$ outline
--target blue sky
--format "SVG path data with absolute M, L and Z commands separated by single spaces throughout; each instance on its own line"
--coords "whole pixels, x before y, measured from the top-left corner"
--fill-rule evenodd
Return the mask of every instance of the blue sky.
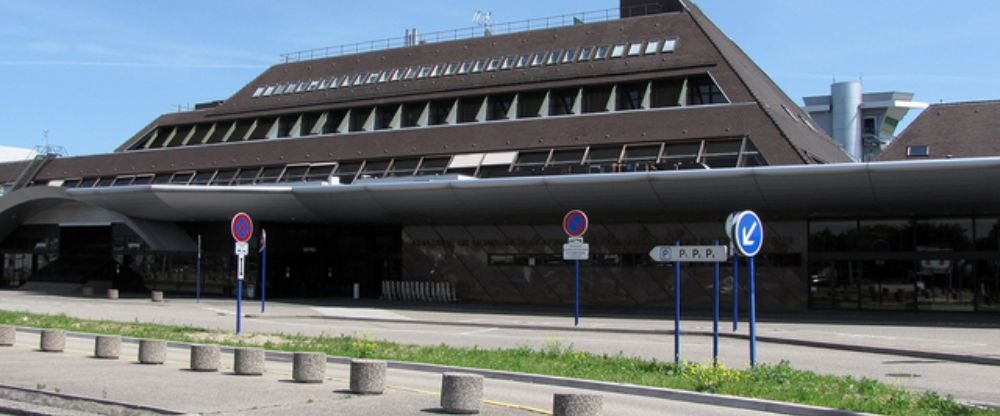
M 200 102 L 226 98 L 277 61 L 283 52 L 400 36 L 412 26 L 426 32 L 471 26 L 475 10 L 491 10 L 494 23 L 617 7 L 617 0 L 540 1 L 510 0 L 489 2 L 480 0 L 347 2 L 314 0 L 169 0 L 0 0 L 0 94 L 3 104 L 0 116 L 5 133 L 0 139 L 2 145 L 29 147 L 43 143 L 43 130 L 48 130 L 51 143 L 64 146 L 71 155 L 110 152 L 160 114 Z M 950 2 L 915 0 L 696 0 L 697 4 L 799 104 L 802 96 L 828 94 L 830 81 L 863 78 L 866 91 L 900 90 L 917 93 L 916 99 L 932 103 L 1000 99 L 1000 25 L 1000 2 L 993 0 L 965 0 Z

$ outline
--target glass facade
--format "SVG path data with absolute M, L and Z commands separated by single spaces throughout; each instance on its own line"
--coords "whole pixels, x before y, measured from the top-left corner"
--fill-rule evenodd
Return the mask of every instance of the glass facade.
M 958 217 L 954 218 L 905 218 L 812 220 L 809 224 L 809 307 L 815 309 L 914 310 L 953 311 L 1000 311 L 1000 245 L 997 238 L 997 217 Z

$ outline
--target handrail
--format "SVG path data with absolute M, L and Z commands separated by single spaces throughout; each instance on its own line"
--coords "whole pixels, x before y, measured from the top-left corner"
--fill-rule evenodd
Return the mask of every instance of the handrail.
M 419 34 L 416 39 L 417 44 L 427 44 L 522 32 L 609 21 L 619 19 L 622 11 L 618 8 L 605 9 L 500 23 L 491 23 L 479 26 L 460 28 Z M 287 63 L 348 55 L 406 47 L 408 36 L 397 37 L 303 50 L 280 54 L 281 62 Z M 648 4 L 632 7 L 640 13 L 630 13 L 630 15 L 656 13 L 663 11 L 659 4 Z

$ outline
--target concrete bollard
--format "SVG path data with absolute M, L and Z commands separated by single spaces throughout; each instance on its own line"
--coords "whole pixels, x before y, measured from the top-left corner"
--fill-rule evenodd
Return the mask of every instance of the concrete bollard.
M 110 299 L 115 300 L 119 299 L 119 290 L 117 289 L 108 289 L 107 292 L 107 298 Z
M 239 348 L 235 350 L 234 359 L 234 372 L 238 375 L 262 375 L 265 370 L 265 350 L 257 348 Z
M 81 288 L 81 295 L 84 297 L 92 297 L 94 294 L 93 288 L 85 286 Z
M 143 339 L 139 341 L 139 351 L 138 355 L 139 363 L 144 364 L 164 364 L 166 357 L 167 342 L 163 340 L 149 340 Z
M 62 352 L 65 347 L 65 331 L 56 329 L 43 329 L 41 335 L 40 346 L 40 350 L 46 352 Z
M 211 372 L 218 371 L 220 363 L 220 348 L 215 345 L 192 345 L 190 355 L 190 369 L 194 371 L 205 372 Z
M 152 291 L 151 294 L 151 301 L 154 302 L 163 302 L 164 298 L 164 293 L 161 291 Z
M 0 326 L 0 346 L 13 346 L 15 342 L 16 336 L 16 328 L 12 326 Z
M 326 354 L 317 352 L 296 352 L 293 356 L 293 381 L 301 383 L 322 383 L 325 376 L 326 364 Z
M 377 395 L 383 393 L 385 385 L 385 377 L 387 365 L 386 361 L 374 360 L 355 359 L 351 361 L 350 370 L 350 392 L 357 394 L 368 394 Z
M 603 399 L 601 395 L 587 394 L 562 394 L 556 393 L 553 399 L 553 416 L 601 416 L 603 409 Z
M 444 412 L 455 414 L 476 414 L 480 412 L 483 400 L 483 378 L 481 375 L 462 373 L 452 373 L 443 373 L 440 404 Z
M 102 359 L 118 359 L 120 354 L 121 344 L 121 336 L 105 335 L 98 335 L 95 339 L 95 350 L 94 357 Z

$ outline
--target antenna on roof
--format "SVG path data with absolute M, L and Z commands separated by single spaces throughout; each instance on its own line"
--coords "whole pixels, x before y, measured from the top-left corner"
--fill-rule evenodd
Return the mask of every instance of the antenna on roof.
M 43 137 L 44 143 L 41 145 L 33 147 L 37 154 L 46 156 L 55 157 L 65 156 L 67 153 L 66 149 L 62 146 L 49 144 L 49 139 L 48 135 L 49 131 L 47 129 L 43 131 Z
M 483 32 L 484 36 L 491 36 L 491 26 L 490 22 L 493 14 L 489 11 L 483 11 L 477 10 L 474 14 L 472 19 L 475 23 L 483 28 Z

